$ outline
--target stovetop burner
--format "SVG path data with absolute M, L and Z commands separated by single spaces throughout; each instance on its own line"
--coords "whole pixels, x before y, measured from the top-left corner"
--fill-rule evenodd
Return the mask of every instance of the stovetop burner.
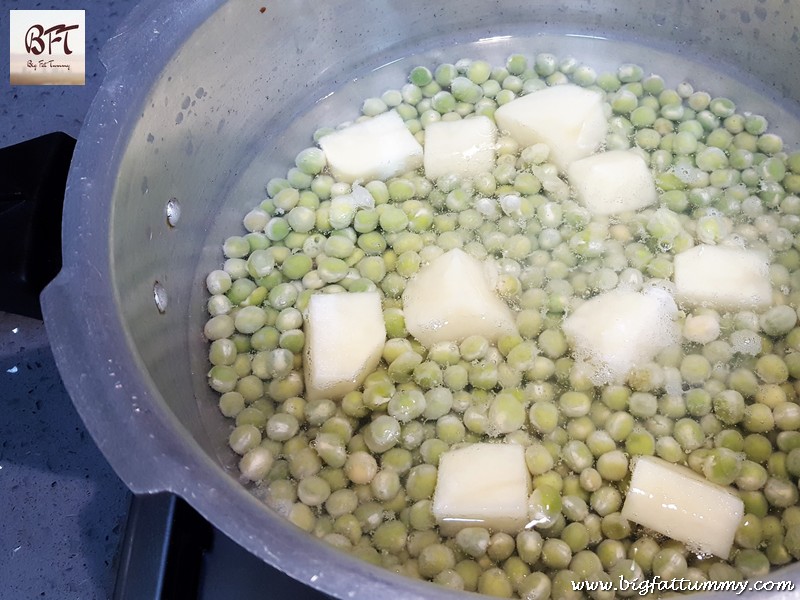
M 299 600 L 317 600 L 329 597 L 310 588 L 268 565 L 239 546 L 206 521 L 184 501 L 171 494 L 133 496 L 118 562 L 119 567 L 113 597 L 119 600 L 161 600 L 179 598 L 210 600 L 234 598 L 240 600 L 289 597 Z M 68 168 L 75 140 L 61 132 L 34 139 L 0 150 L 0 163 L 8 167 L 0 175 L 0 253 L 7 258 L 0 271 L 0 311 L 41 319 L 38 296 L 42 288 L 59 270 L 61 261 L 59 234 L 62 203 Z M 8 375 L 14 375 L 20 368 L 15 365 L 7 369 Z M 56 370 L 48 351 L 48 366 Z M 0 341 L 0 349 L 9 343 L 3 337 Z M 5 386 L 14 396 L 13 387 Z
M 291 598 L 295 600 L 315 600 L 328 599 L 327 595 L 308 587 L 265 563 L 242 548 L 210 524 L 183 500 L 171 494 L 159 494 L 148 496 L 135 496 L 132 501 L 122 548 L 114 595 L 115 600 L 194 598 L 201 600 L 257 600 Z

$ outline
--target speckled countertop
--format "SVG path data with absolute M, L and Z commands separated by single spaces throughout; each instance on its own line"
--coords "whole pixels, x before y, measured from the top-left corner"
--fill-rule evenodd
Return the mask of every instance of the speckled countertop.
M 118 552 L 129 503 L 129 492 L 107 464 L 86 431 L 63 386 L 53 360 L 44 326 L 40 321 L 0 312 L 0 501 L 4 507 L 0 525 L 0 598 L 22 600 L 33 598 L 79 599 L 110 598 L 113 592 Z M 6 0 L 0 13 L 0 42 L 8 49 L 9 9 L 84 9 L 86 13 L 86 86 L 38 86 L 10 87 L 7 62 L 3 66 L 0 96 L 0 148 L 55 131 L 63 131 L 75 137 L 105 72 L 97 53 L 135 4 L 136 0 L 38 2 L 34 0 Z

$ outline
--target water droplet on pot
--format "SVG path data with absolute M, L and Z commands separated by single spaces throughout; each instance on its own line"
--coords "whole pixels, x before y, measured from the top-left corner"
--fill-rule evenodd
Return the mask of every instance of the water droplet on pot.
M 177 199 L 173 198 L 167 202 L 165 210 L 167 224 L 171 227 L 176 227 L 180 218 L 181 212 L 180 204 Z
M 162 284 L 156 281 L 153 288 L 155 305 L 160 313 L 163 314 L 165 313 L 168 303 L 168 298 L 167 293 L 165 289 Z

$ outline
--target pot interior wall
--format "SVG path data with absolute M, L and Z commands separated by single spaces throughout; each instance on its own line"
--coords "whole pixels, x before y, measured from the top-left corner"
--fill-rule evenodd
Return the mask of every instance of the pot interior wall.
M 800 79 L 787 76 L 788 65 L 796 65 L 800 6 L 788 0 L 704 2 L 564 0 L 560 2 L 468 1 L 445 3 L 411 0 L 386 0 L 360 3 L 304 0 L 263 3 L 235 0 L 222 5 L 167 64 L 153 88 L 129 139 L 116 186 L 111 227 L 111 248 L 115 289 L 129 339 L 164 403 L 182 425 L 175 434 L 190 437 L 214 460 L 227 467 L 234 463 L 225 445 L 229 426 L 217 411 L 215 395 L 205 386 L 206 348 L 202 333 L 205 311 L 204 274 L 222 264 L 221 243 L 227 235 L 241 233 L 241 217 L 264 197 L 264 185 L 270 177 L 284 176 L 296 153 L 311 143 L 310 134 L 318 125 L 333 125 L 356 116 L 361 99 L 402 83 L 407 63 L 393 63 L 367 78 L 376 68 L 416 53 L 451 60 L 477 52 L 501 62 L 522 39 L 526 54 L 549 50 L 554 35 L 574 34 L 571 54 L 595 67 L 639 60 L 631 45 L 631 56 L 616 56 L 599 37 L 644 44 L 692 60 L 703 57 L 696 73 L 669 73 L 676 83 L 687 76 L 703 89 L 713 89 L 715 72 L 725 71 L 752 84 L 763 92 L 741 100 L 741 106 L 762 107 L 772 123 L 794 129 L 784 137 L 800 141 L 791 113 L 797 115 Z M 168 223 L 165 206 L 172 199 L 180 205 L 180 217 L 174 227 Z M 153 299 L 156 281 L 163 287 L 169 302 L 162 314 Z

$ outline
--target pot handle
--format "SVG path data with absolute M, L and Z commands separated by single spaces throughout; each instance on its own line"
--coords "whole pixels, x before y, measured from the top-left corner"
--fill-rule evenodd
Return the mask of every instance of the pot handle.
M 43 319 L 38 295 L 61 269 L 61 220 L 67 177 L 76 140 L 65 133 L 56 132 L 0 149 L 0 210 L 0 276 L 0 310 L 38 319 Z

